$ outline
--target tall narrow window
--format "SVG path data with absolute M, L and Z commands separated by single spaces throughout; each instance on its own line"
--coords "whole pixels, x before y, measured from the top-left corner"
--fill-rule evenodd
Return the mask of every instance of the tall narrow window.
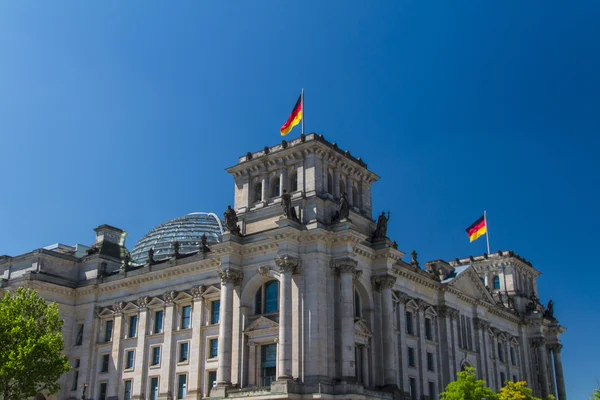
M 328 173 L 328 175 L 327 190 L 329 194 L 333 195 L 333 177 L 331 173 Z
M 211 303 L 211 324 L 214 324 L 219 323 L 220 315 L 220 300 L 216 300 Z
M 430 318 L 425 318 L 425 335 L 427 340 L 433 340 L 433 334 L 432 323 L 432 319 Z
M 82 324 L 78 324 L 77 327 L 76 338 L 75 345 L 77 346 L 82 345 L 83 337 L 84 325 Z
M 437 399 L 436 394 L 435 382 L 431 381 L 428 382 L 429 398 L 432 400 Z
M 179 355 L 179 362 L 184 362 L 188 361 L 189 342 L 182 342 L 181 344 L 180 342 Z
M 128 337 L 130 337 L 131 338 L 136 336 L 137 326 L 137 315 L 134 315 L 129 318 L 129 332 Z
M 181 316 L 181 329 L 189 329 L 191 325 L 191 306 L 187 305 L 187 306 L 182 307 Z
M 473 350 L 474 350 L 472 338 L 471 318 L 469 317 L 466 318 L 467 326 L 467 345 L 468 349 Z
M 416 380 L 414 377 L 410 377 L 409 380 L 409 388 L 410 392 L 411 400 L 417 400 L 417 385 Z
M 150 400 L 158 400 L 158 377 L 152 377 L 150 383 Z
M 113 322 L 112 320 L 106 320 L 105 323 L 104 341 L 106 342 L 111 341 L 112 336 Z
M 357 289 L 355 287 L 354 292 L 354 314 L 355 318 L 361 318 L 361 299 Z
M 73 369 L 73 378 L 71 387 L 71 391 L 76 391 L 78 387 L 79 369 L 80 363 L 80 359 L 76 359 L 74 360 Z
M 517 365 L 516 360 L 515 351 L 514 347 L 510 346 L 510 353 L 511 361 L 512 365 L 516 366 Z
M 501 362 L 505 362 L 504 361 L 503 347 L 502 344 L 499 340 L 497 346 L 498 353 L 498 357 Z
M 497 290 L 501 289 L 500 288 L 500 280 L 499 276 L 495 275 L 493 279 L 493 288 Z
M 134 367 L 134 354 L 135 356 L 134 350 L 129 350 L 126 352 L 126 356 L 125 369 L 133 369 Z
M 504 386 L 506 383 L 506 377 L 504 372 L 501 372 L 500 375 L 501 386 Z
M 155 366 L 160 364 L 160 347 L 158 346 L 154 346 L 156 347 L 152 347 L 152 351 L 151 366 Z
M 262 184 L 260 183 L 256 183 L 254 186 L 254 202 L 258 202 L 262 200 Z
M 100 383 L 99 392 L 99 400 L 106 400 L 107 384 L 106 382 L 102 382 L 104 383 Z
M 154 333 L 162 333 L 163 329 L 163 312 L 164 311 L 160 310 L 155 312 L 154 319 Z
M 298 184 L 297 173 L 295 172 L 291 174 L 290 179 L 290 191 L 293 192 L 298 191 Z
M 103 354 L 102 359 L 101 372 L 108 372 L 109 366 L 110 355 L 108 354 Z
M 345 193 L 346 193 L 346 186 L 343 177 L 340 177 L 340 196 Z
M 413 324 L 413 313 L 409 311 L 407 311 L 405 315 L 406 317 L 406 333 L 412 335 L 414 335 Z
M 358 207 L 360 203 L 360 201 L 356 187 L 353 186 L 352 189 L 352 205 Z
M 209 388 L 216 386 L 216 380 L 217 375 L 216 371 L 209 371 L 208 374 L 208 384 Z
M 410 347 L 408 347 L 408 366 L 413 367 L 415 367 L 415 355 L 414 348 Z
M 218 357 L 218 339 L 210 339 L 209 344 L 210 347 L 209 352 L 209 356 L 210 358 L 214 358 Z
M 124 382 L 124 400 L 131 400 L 131 396 L 132 382 L 131 380 L 127 380 L 125 381 Z
M 263 314 L 277 312 L 278 310 L 278 304 L 279 292 L 278 294 L 279 282 L 276 280 L 267 282 L 257 290 L 255 297 L 255 314 Z
M 261 346 L 261 386 L 269 386 L 275 380 L 276 376 L 276 365 L 277 349 L 276 344 L 270 344 Z
M 271 197 L 276 197 L 281 195 L 280 188 L 281 190 L 280 179 L 278 176 L 271 181 Z
M 434 357 L 433 353 L 429 352 L 427 352 L 427 367 L 428 371 L 434 372 Z
M 178 384 L 177 399 L 182 399 L 186 397 L 187 391 L 187 376 L 188 375 L 182 374 L 178 376 Z

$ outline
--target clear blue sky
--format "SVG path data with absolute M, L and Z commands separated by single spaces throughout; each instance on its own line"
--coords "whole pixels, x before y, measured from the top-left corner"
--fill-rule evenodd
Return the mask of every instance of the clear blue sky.
M 597 246 L 600 125 L 600 2 L 532 1 L 425 2 L 404 0 L 387 2 L 313 1 L 210 2 L 88 1 L 56 2 L 2 1 L 0 9 L 0 254 L 17 255 L 55 242 L 92 244 L 96 225 L 107 223 L 129 231 L 129 248 L 156 224 L 193 211 L 223 211 L 233 200 L 233 181 L 223 169 L 234 164 L 239 156 L 280 142 L 279 130 L 304 86 L 306 127 L 365 160 L 382 179 L 373 186 L 374 213 L 391 210 L 389 235 L 407 253 L 416 248 L 421 261 L 481 254 L 485 251 L 485 239 L 470 244 L 464 230 L 487 208 L 493 251 L 511 249 L 528 259 L 543 273 L 538 282 L 543 301 L 555 300 L 557 318 L 569 329 L 563 337 L 563 356 L 569 398 L 586 399 L 600 376 Z M 299 136 L 298 126 L 287 138 Z

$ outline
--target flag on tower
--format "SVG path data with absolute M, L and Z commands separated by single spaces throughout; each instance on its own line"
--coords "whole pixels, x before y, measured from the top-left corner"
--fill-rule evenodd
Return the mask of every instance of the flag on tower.
M 281 136 L 287 135 L 292 129 L 296 125 L 302 120 L 303 114 L 303 95 L 301 94 L 296 103 L 286 123 L 281 127 L 280 132 Z
M 487 233 L 487 227 L 485 215 L 483 215 L 470 226 L 466 230 L 471 242 L 475 241 L 477 239 L 483 235 Z

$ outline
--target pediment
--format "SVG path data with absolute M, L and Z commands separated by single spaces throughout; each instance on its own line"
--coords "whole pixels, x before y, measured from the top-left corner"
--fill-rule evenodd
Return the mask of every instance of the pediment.
M 114 311 L 111 309 L 107 307 L 103 307 L 98 314 L 99 317 L 110 317 L 114 316 Z
M 458 290 L 468 296 L 479 300 L 483 300 L 493 304 L 496 304 L 491 295 L 472 266 L 469 267 L 448 283 L 448 285 Z
M 515 347 L 519 345 L 519 344 L 518 340 L 514 337 L 512 337 L 510 341 L 511 345 Z
M 354 324 L 354 329 L 355 335 L 357 335 L 361 337 L 368 338 L 372 337 L 372 333 L 371 332 L 365 323 L 361 320 L 357 320 Z
M 130 302 L 126 304 L 124 308 L 123 306 L 123 312 L 137 312 L 139 308 L 138 306 L 133 303 Z
M 153 297 L 148 303 L 147 306 L 150 307 L 163 307 L 165 303 L 161 298 L 157 297 Z
M 243 331 L 246 333 L 257 331 L 261 331 L 273 329 L 279 329 L 279 324 L 276 322 L 265 317 L 261 316 L 256 320 L 247 328 Z
M 220 289 L 213 285 L 211 285 L 203 292 L 203 296 L 207 297 L 211 297 L 211 295 L 221 294 L 220 293 Z
M 425 310 L 425 314 L 429 316 L 434 316 L 434 317 L 438 315 L 436 311 L 432 306 L 428 306 Z
M 184 291 L 182 291 L 178 293 L 178 294 L 174 299 L 175 302 L 179 303 L 188 301 L 192 299 L 193 297 L 192 295 Z

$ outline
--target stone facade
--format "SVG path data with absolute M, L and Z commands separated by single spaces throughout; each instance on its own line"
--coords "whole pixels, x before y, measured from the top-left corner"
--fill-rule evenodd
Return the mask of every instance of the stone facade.
M 414 253 L 412 263 L 403 262 L 404 253 L 387 238 L 370 239 L 375 228 L 371 206 L 371 186 L 379 178 L 361 161 L 314 134 L 241 157 L 236 165 L 228 169 L 235 182 L 234 203 L 242 236 L 227 233 L 209 249 L 143 265 L 129 264 L 124 231 L 105 225 L 96 229 L 97 240 L 85 253 L 43 249 L 14 257 L 0 256 L 1 291 L 20 286 L 33 287 L 48 300 L 57 302 L 64 321 L 66 351 L 75 369 L 61 379 L 61 391 L 52 398 L 81 398 L 83 384 L 87 385 L 85 399 L 198 399 L 202 398 L 293 399 L 313 398 L 360 399 L 434 399 L 464 366 L 476 366 L 478 376 L 496 391 L 505 380 L 526 380 L 538 396 L 553 394 L 560 400 L 566 400 L 559 336 L 565 329 L 558 324 L 551 309 L 539 304 L 536 280 L 539 274 L 530 263 L 510 251 L 451 261 L 434 260 L 421 269 Z M 281 195 L 289 191 L 299 223 L 282 217 Z M 347 218 L 338 219 L 339 198 L 345 192 L 350 210 Z

